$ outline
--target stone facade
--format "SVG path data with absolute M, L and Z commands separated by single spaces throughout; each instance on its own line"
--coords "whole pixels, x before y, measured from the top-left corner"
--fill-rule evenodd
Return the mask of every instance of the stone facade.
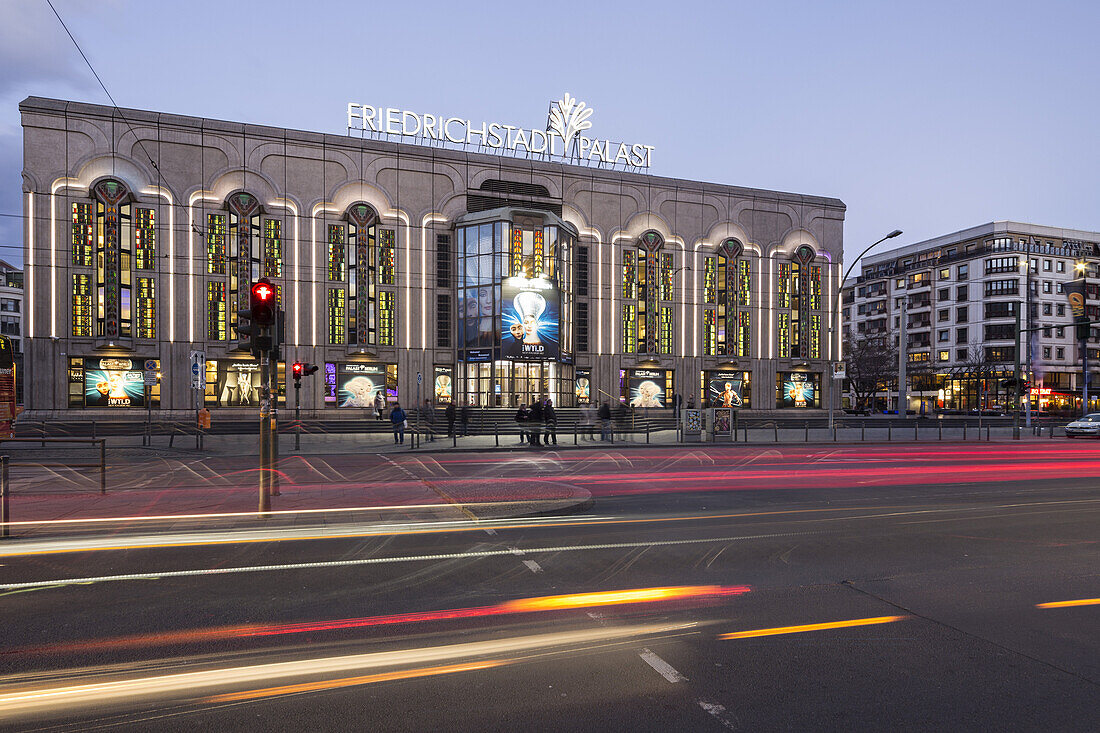
M 81 404 L 72 360 L 84 358 L 156 359 L 162 376 L 159 410 L 180 416 L 197 404 L 189 383 L 191 350 L 228 363 L 245 358 L 232 339 L 236 302 L 228 291 L 223 300 L 230 334 L 210 338 L 212 280 L 236 286 L 266 272 L 278 284 L 286 313 L 285 360 L 320 364 L 389 364 L 402 402 L 414 397 L 417 372 L 429 382 L 443 367 L 452 367 L 456 397 L 466 388 L 455 309 L 461 301 L 445 269 L 457 270 L 457 236 L 465 221 L 488 217 L 538 229 L 558 222 L 561 235 L 571 237 L 573 278 L 569 316 L 560 325 L 577 342 L 572 354 L 540 377 L 570 381 L 578 369 L 588 371 L 593 395 L 621 396 L 621 369 L 673 370 L 673 391 L 700 404 L 702 370 L 736 370 L 751 374 L 751 409 L 774 410 L 780 404 L 777 373 L 794 371 L 817 375 L 821 409 L 833 398 L 828 366 L 839 355 L 836 307 L 845 205 L 838 200 L 470 152 L 30 97 L 20 105 L 24 135 L 24 183 L 27 314 L 27 407 L 36 414 L 102 415 L 102 409 Z M 379 316 L 378 333 L 393 337 L 360 337 L 357 344 L 331 343 L 329 232 L 354 232 L 352 217 L 356 204 L 372 221 L 371 237 L 393 237 L 393 281 L 379 281 L 370 296 L 394 309 Z M 625 250 L 643 253 L 646 240 L 660 247 L 660 314 L 669 343 L 645 353 L 623 353 Z M 723 245 L 746 264 L 741 345 L 714 356 L 712 321 L 713 259 Z M 214 230 L 251 197 L 259 207 L 236 218 L 266 228 L 253 238 L 266 253 L 236 251 L 242 269 L 235 275 L 210 274 L 218 266 L 208 248 L 229 241 Z M 327 405 L 324 370 L 302 388 L 302 408 L 319 410 Z M 488 406 L 511 407 L 515 381 L 488 390 Z M 93 217 L 91 238 L 72 232 L 80 216 Z M 813 306 L 792 314 L 792 291 Z M 153 241 L 142 270 L 135 268 L 140 248 Z M 587 338 L 578 334 L 580 311 L 587 310 Z M 135 243 L 144 216 L 146 242 Z M 95 274 L 102 254 L 108 274 Z

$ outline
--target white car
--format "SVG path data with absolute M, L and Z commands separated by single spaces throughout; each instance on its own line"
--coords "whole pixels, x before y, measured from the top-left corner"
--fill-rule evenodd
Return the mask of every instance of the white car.
M 1064 429 L 1067 438 L 1080 436 L 1089 437 L 1100 437 L 1100 413 L 1090 413 L 1066 425 Z

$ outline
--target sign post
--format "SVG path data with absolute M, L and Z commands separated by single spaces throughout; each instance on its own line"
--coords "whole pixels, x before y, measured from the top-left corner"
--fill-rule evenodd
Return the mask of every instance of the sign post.
M 415 448 L 419 437 L 419 420 L 421 409 L 420 397 L 421 395 L 421 387 L 423 379 L 421 372 L 417 372 L 416 408 L 415 414 L 416 418 L 414 425 L 415 433 L 411 442 L 412 447 Z
M 193 350 L 189 352 L 190 368 L 190 385 L 194 396 L 196 413 L 196 423 L 199 419 L 199 413 L 203 406 L 203 400 L 206 384 L 206 360 L 205 351 Z M 201 449 L 203 445 L 203 434 L 201 429 L 196 429 L 196 449 Z
M 842 361 L 832 363 L 832 375 L 833 383 L 830 387 L 829 408 L 829 417 L 828 422 L 830 431 L 834 426 L 834 412 L 835 402 L 838 397 L 838 391 L 846 376 L 846 363 Z

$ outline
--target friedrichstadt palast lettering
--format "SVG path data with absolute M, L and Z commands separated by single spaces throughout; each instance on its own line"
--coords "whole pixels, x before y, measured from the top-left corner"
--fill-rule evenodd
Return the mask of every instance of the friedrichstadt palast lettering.
M 364 134 L 326 134 L 33 97 L 20 104 L 24 137 L 25 263 L 26 403 L 32 415 L 117 416 L 128 410 L 184 419 L 199 405 L 230 415 L 252 416 L 259 402 L 260 370 L 237 326 L 252 283 L 267 277 L 286 316 L 283 358 L 321 367 L 300 389 L 302 408 L 356 418 L 382 401 L 409 404 L 420 396 L 509 411 L 545 395 L 561 408 L 606 401 L 638 410 L 670 409 L 677 394 L 688 405 L 812 414 L 835 398 L 830 366 L 840 355 L 837 295 L 845 206 L 836 199 L 649 175 L 653 147 L 590 137 L 592 109 L 568 94 L 551 106 L 545 130 L 353 104 L 347 122 Z M 285 395 L 285 364 L 277 365 L 280 395 Z M 150 371 L 163 375 L 156 385 L 144 384 Z
M 486 147 L 497 150 L 567 158 L 581 161 L 645 168 L 651 167 L 654 145 L 620 143 L 583 136 L 579 133 L 591 128 L 590 116 L 593 110 L 566 93 L 562 99 L 553 103 L 546 129 L 526 128 L 506 124 L 481 122 L 477 127 L 471 120 L 354 103 L 347 104 L 347 129 L 470 146 Z

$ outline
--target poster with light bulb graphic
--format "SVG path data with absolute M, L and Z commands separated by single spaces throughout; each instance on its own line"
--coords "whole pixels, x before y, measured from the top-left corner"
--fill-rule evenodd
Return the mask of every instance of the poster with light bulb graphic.
M 555 360 L 559 359 L 560 295 L 557 286 L 549 280 L 539 278 L 531 279 L 514 277 L 505 279 L 502 284 L 501 331 L 502 358 L 514 360 Z

